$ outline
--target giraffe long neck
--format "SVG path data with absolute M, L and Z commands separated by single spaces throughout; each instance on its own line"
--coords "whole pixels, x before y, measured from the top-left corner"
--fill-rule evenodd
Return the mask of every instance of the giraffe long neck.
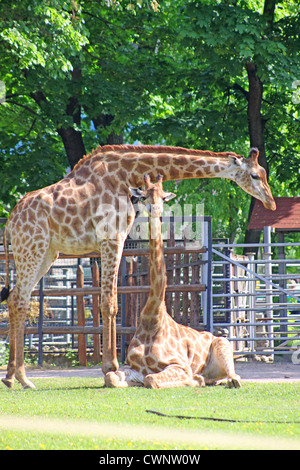
M 75 167 L 69 177 L 78 177 L 81 182 L 86 182 L 88 177 L 92 174 L 98 174 L 101 178 L 101 184 L 104 184 L 102 179 L 106 174 L 110 175 L 110 182 L 114 187 L 124 189 L 129 186 L 134 187 L 138 187 L 144 185 L 144 174 L 149 174 L 153 182 L 158 173 L 163 176 L 164 181 L 178 179 L 207 178 L 222 178 L 235 179 L 235 175 L 230 164 L 229 155 L 242 158 L 233 152 L 215 152 L 175 148 L 170 147 L 124 146 L 107 146 L 98 148 L 89 155 L 83 158 Z M 93 181 L 97 185 L 98 181 Z
M 148 298 L 142 313 L 143 316 L 149 320 L 156 321 L 160 321 L 165 305 L 165 294 L 167 282 L 163 248 L 163 243 L 161 231 L 161 223 L 159 218 L 153 218 L 149 217 L 149 237 L 150 259 L 150 290 Z
M 234 179 L 228 157 L 215 155 L 215 156 L 174 155 L 172 154 L 143 154 L 128 158 L 123 158 L 122 162 L 125 170 L 126 167 L 129 183 L 133 186 L 137 187 L 143 184 L 144 173 L 148 173 L 153 181 L 158 173 L 162 175 L 165 181 L 170 180 L 200 178 L 223 178 Z

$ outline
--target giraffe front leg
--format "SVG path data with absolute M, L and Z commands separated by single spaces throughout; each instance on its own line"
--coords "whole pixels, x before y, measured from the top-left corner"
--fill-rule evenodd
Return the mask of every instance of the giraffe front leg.
M 117 358 L 116 341 L 116 317 L 118 310 L 117 285 L 119 267 L 123 249 L 124 241 L 117 237 L 117 240 L 107 240 L 102 242 L 101 247 L 101 309 L 103 325 L 103 344 L 102 369 L 105 374 L 110 371 L 117 371 L 119 367 Z
M 147 375 L 144 380 L 144 386 L 147 388 L 151 388 L 155 389 L 166 388 L 180 387 L 189 386 L 202 386 L 198 381 L 194 380 L 188 372 L 178 366 L 170 366 L 160 372 L 156 373 Z
M 139 386 L 140 387 L 144 385 L 144 376 L 142 373 L 127 367 L 122 371 L 112 372 L 108 372 L 105 376 L 105 383 L 106 387 L 115 388 L 135 387 Z
M 106 304 L 101 302 L 101 307 L 103 327 L 103 340 L 102 363 L 102 370 L 105 374 L 110 371 L 117 371 L 119 367 L 117 358 L 116 349 L 116 316 L 115 309 L 109 308 Z
M 128 386 L 128 385 L 122 378 L 119 371 L 115 372 L 111 371 L 105 374 L 105 386 L 109 388 L 118 388 Z M 123 384 L 124 382 L 124 386 Z

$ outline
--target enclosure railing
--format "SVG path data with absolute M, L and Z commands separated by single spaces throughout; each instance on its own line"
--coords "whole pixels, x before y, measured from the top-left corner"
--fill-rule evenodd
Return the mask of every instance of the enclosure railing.
M 71 335 L 74 341 L 74 335 L 78 335 L 78 352 L 80 365 L 86 365 L 87 361 L 86 346 L 87 348 L 86 335 L 93 335 L 93 357 L 94 363 L 100 363 L 100 335 L 104 332 L 101 323 L 100 304 L 101 282 L 97 260 L 101 260 L 99 253 L 91 253 L 80 257 L 60 255 L 59 260 L 54 264 L 52 269 L 58 269 L 60 261 L 64 259 L 71 260 L 78 264 L 76 270 L 76 280 L 70 281 L 68 286 L 45 287 L 45 278 L 41 279 L 39 287 L 32 292 L 32 298 L 39 297 L 39 314 L 38 323 L 32 326 L 27 325 L 25 329 L 25 335 L 38 335 L 39 363 L 43 363 L 43 343 L 46 335 Z M 170 225 L 171 236 L 167 238 L 164 253 L 166 257 L 168 284 L 166 291 L 166 302 L 173 306 L 173 300 L 171 296 L 175 296 L 175 307 L 172 313 L 177 317 L 177 321 L 187 324 L 191 321 L 196 329 L 212 328 L 211 307 L 211 243 L 211 217 L 203 218 L 205 237 L 210 240 L 208 246 L 202 246 L 195 239 L 191 244 L 186 240 L 175 240 L 175 233 L 171 225 L 183 220 L 174 216 L 166 219 Z M 149 255 L 148 240 L 134 240 L 135 248 L 124 248 L 119 278 L 118 292 L 120 300 L 119 305 L 120 314 L 117 319 L 117 334 L 122 336 L 121 347 L 123 361 L 125 357 L 126 336 L 134 334 L 138 318 L 132 324 L 129 317 L 127 297 L 139 295 L 138 306 L 140 311 L 150 289 L 149 282 L 149 266 L 144 274 L 140 275 L 140 285 L 133 285 L 131 281 L 134 273 L 128 273 L 128 259 L 137 259 L 141 260 Z M 44 319 L 45 300 L 52 299 L 62 298 L 71 298 L 71 315 L 63 321 L 54 319 L 51 325 L 47 325 L 48 321 Z M 86 307 L 84 299 L 91 298 L 92 314 L 92 324 L 86 325 Z M 93 260 L 90 266 L 92 273 L 92 278 L 87 280 L 84 272 L 88 269 L 82 265 L 82 260 Z M 202 295 L 205 306 L 205 315 L 200 317 L 199 305 L 196 296 Z M 0 328 L 0 335 L 9 335 L 9 325 L 1 323 Z M 184 219 L 189 222 L 197 222 L 199 218 L 190 216 Z M 178 318 L 178 313 L 181 305 L 185 313 L 185 317 Z M 146 223 L 148 219 L 141 219 L 139 223 Z M 200 268 L 205 267 L 200 277 Z M 77 319 L 74 319 L 74 310 L 76 310 Z M 175 275 L 171 282 L 171 275 L 174 271 Z M 2 252 L 0 260 L 5 258 Z M 186 313 L 189 307 L 191 314 Z M 203 260 L 197 258 L 202 255 Z
M 203 228 L 203 243 L 190 243 L 176 237 L 176 218 L 168 219 L 169 233 L 164 247 L 168 281 L 166 297 L 167 309 L 175 320 L 199 330 L 204 329 L 227 336 L 232 343 L 235 356 L 263 356 L 273 360 L 274 356 L 291 354 L 300 347 L 300 243 L 263 243 L 247 245 L 241 244 L 231 244 L 226 240 L 211 242 L 211 218 L 205 216 Z M 100 305 L 100 284 L 98 264 L 102 262 L 98 254 L 92 253 L 79 259 L 69 256 L 60 258 L 32 295 L 40 300 L 38 308 L 39 321 L 32 325 L 27 324 L 25 332 L 28 343 L 38 344 L 41 364 L 44 344 L 55 344 L 61 336 L 61 344 L 70 344 L 78 346 L 80 363 L 85 365 L 87 345 L 92 345 L 94 363 L 98 363 L 101 358 L 100 336 L 102 332 Z M 124 360 L 126 347 L 136 328 L 139 314 L 146 300 L 149 289 L 149 266 L 147 262 L 148 240 L 129 240 L 124 250 L 119 276 L 119 313 L 117 319 L 118 346 Z M 7 320 L 0 321 L 0 336 L 6 336 L 9 332 Z M 44 311 L 53 313 L 53 318 L 45 318 Z M 15 273 L 12 269 L 11 285 L 13 285 Z M 194 222 L 198 219 L 192 217 L 190 221 Z M 4 256 L 0 253 L 0 263 Z M 70 263 L 64 267 L 63 261 Z M 0 272 L 6 272 L 3 266 Z
M 274 359 L 274 355 L 282 355 L 291 354 L 300 347 L 300 261 L 293 252 L 291 257 L 283 250 L 294 251 L 300 248 L 300 243 L 269 243 L 247 245 L 223 243 L 213 245 L 213 306 L 214 328 L 228 328 L 228 336 L 233 345 L 236 355 L 260 355 Z M 248 252 L 247 256 L 233 254 L 232 250 Z M 254 249 L 258 249 L 258 256 L 251 253 Z

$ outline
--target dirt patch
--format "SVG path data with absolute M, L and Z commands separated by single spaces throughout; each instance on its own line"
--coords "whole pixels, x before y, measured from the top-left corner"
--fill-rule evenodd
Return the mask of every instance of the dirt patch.
M 241 377 L 242 381 L 247 382 L 295 382 L 300 381 L 300 363 L 299 365 L 291 363 L 274 363 L 252 362 L 236 362 L 235 367 L 236 371 Z M 44 378 L 67 377 L 82 377 L 99 378 L 104 377 L 100 366 L 94 366 L 96 367 L 83 368 L 75 367 L 66 369 L 54 368 L 27 368 L 27 372 L 28 378 Z M 1 367 L 0 372 L 0 379 L 6 375 L 6 369 Z
M 274 363 L 252 362 L 236 362 L 235 367 L 236 372 L 241 376 L 242 381 L 253 382 L 285 382 L 300 381 L 300 363 L 299 365 L 291 363 Z

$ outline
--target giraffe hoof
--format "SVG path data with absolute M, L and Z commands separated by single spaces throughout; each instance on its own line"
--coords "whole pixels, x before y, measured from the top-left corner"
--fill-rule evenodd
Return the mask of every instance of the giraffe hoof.
M 36 387 L 32 382 L 28 381 L 26 383 L 22 384 L 24 390 L 25 389 L 36 389 Z
M 229 378 L 227 382 L 228 387 L 231 388 L 239 388 L 241 387 L 241 383 L 240 378 L 239 376 L 234 376 L 236 377 Z
M 108 372 L 105 376 L 105 386 L 108 387 L 113 388 L 117 388 L 119 385 L 120 380 L 119 379 L 118 375 L 114 372 Z
M 159 388 L 153 376 L 151 375 L 147 375 L 144 380 L 144 384 L 145 388 L 157 389 Z
M 23 389 L 34 389 L 36 388 L 34 384 L 25 376 L 25 377 L 22 375 L 18 375 L 20 374 L 16 373 L 16 378 L 21 385 L 22 385 Z
M 14 384 L 14 380 L 10 379 L 2 378 L 2 382 L 9 388 L 13 388 Z
M 205 387 L 206 384 L 205 381 L 204 377 L 200 375 L 196 375 L 192 378 L 194 379 L 193 381 L 193 385 L 196 386 L 201 387 Z

